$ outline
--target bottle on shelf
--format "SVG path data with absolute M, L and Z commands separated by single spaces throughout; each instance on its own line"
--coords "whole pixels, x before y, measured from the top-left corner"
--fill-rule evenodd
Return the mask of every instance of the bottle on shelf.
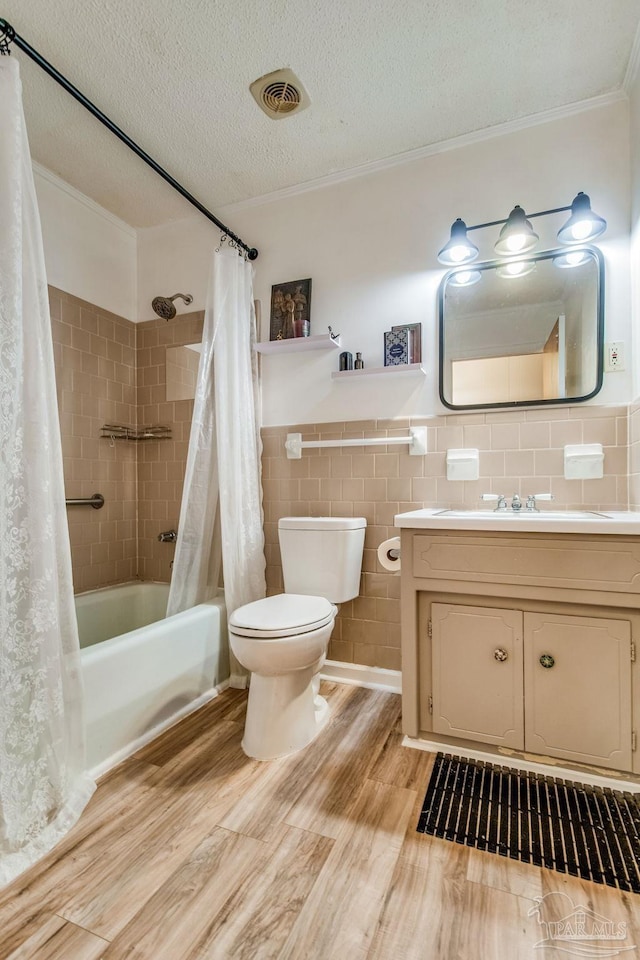
M 353 369 L 353 357 L 351 353 L 345 351 L 340 354 L 339 361 L 339 367 L 340 371 L 347 371 Z
M 362 356 L 361 352 L 356 352 L 356 358 L 354 366 L 355 369 L 364 369 L 364 361 L 362 360 Z

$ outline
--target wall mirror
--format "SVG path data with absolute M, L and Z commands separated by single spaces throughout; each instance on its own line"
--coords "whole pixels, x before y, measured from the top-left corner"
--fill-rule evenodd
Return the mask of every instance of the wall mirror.
M 439 288 L 439 321 L 440 343 L 439 390 L 442 403 L 453 410 L 585 401 L 601 390 L 603 373 L 604 281 L 603 257 L 597 247 L 586 247 L 548 251 L 516 261 L 493 261 L 455 269 L 446 274 Z
M 196 343 L 173 347 L 166 347 L 166 401 L 195 399 L 195 395 L 199 362 L 202 343 Z

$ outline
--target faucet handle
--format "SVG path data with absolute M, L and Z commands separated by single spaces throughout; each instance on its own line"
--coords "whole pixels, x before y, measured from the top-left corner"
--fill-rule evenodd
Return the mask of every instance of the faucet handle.
M 497 501 L 497 504 L 495 508 L 496 511 L 501 511 L 506 509 L 507 505 L 504 495 L 501 494 L 485 493 L 480 495 L 480 499 L 484 501 Z
M 528 511 L 533 512 L 537 512 L 538 509 L 536 505 L 536 500 L 545 501 L 550 501 L 555 499 L 554 495 L 550 493 L 541 493 L 543 494 L 528 495 L 526 507 Z
M 159 533 L 157 537 L 158 541 L 162 542 L 177 543 L 177 531 L 173 530 L 170 530 Z

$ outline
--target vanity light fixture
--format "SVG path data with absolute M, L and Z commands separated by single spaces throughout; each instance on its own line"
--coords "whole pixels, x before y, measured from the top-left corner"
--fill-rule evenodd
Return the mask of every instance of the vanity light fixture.
M 467 227 L 463 220 L 459 218 L 452 224 L 449 242 L 439 251 L 438 258 L 441 263 L 451 266 L 457 265 L 471 261 L 477 258 L 479 251 L 477 247 L 467 238 Z
M 565 243 L 578 243 L 591 241 L 602 234 L 607 226 L 606 221 L 591 210 L 590 199 L 585 193 L 579 192 L 571 204 L 571 215 L 567 221 L 558 233 L 558 240 Z
M 515 205 L 500 233 L 499 238 L 494 247 L 496 253 L 506 256 L 528 252 L 535 247 L 539 237 L 534 231 L 530 222 L 526 217 L 524 210 L 519 205 Z
M 438 254 L 438 260 L 448 266 L 456 266 L 472 262 L 479 256 L 479 249 L 468 237 L 468 232 L 489 227 L 501 226 L 500 234 L 495 246 L 496 252 L 502 256 L 520 256 L 533 248 L 539 239 L 530 222 L 534 218 L 570 211 L 571 215 L 558 232 L 558 241 L 570 244 L 589 242 L 602 234 L 606 228 L 606 221 L 591 210 L 590 199 L 585 193 L 579 192 L 570 205 L 528 214 L 517 204 L 513 209 L 508 218 L 469 226 L 459 217 L 452 225 L 450 239 Z

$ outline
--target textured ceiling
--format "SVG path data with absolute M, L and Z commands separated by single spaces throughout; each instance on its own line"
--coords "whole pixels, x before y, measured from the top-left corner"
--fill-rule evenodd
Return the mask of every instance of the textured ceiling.
M 0 15 L 205 204 L 213 209 L 485 128 L 621 89 L 640 17 L 639 0 L 369 0 L 318 3 L 300 0 L 99 0 L 0 0 Z M 192 209 L 17 49 L 22 70 L 25 105 L 33 158 L 133 226 L 153 225 L 189 215 Z M 259 111 L 247 88 L 256 77 L 284 66 L 293 68 L 310 94 L 311 108 L 276 123 Z

